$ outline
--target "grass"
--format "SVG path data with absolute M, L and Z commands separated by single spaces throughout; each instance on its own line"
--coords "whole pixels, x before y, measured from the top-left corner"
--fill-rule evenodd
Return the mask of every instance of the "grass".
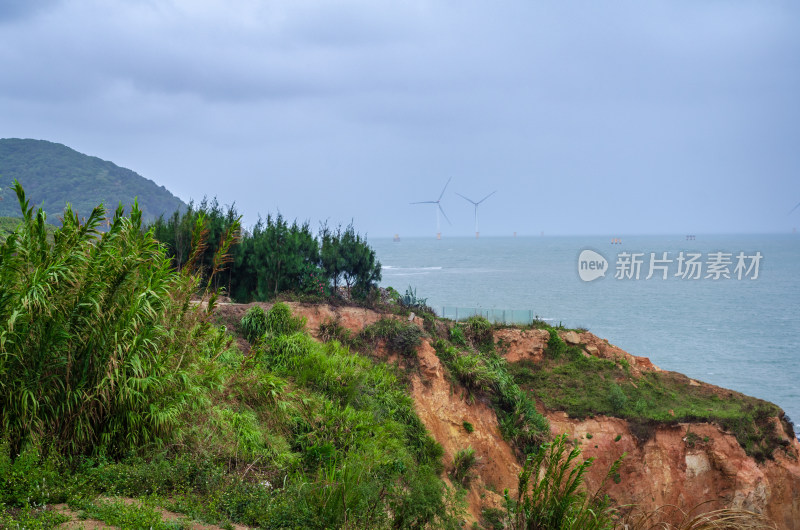
M 423 331 L 416 325 L 407 321 L 388 317 L 383 317 L 378 321 L 363 328 L 359 333 L 355 334 L 342 326 L 338 320 L 331 318 L 321 323 L 319 327 L 319 335 L 323 342 L 329 342 L 334 340 L 356 351 L 366 354 L 370 354 L 382 343 L 390 353 L 397 354 L 406 360 L 416 360 L 416 351 L 422 343 Z
M 492 327 L 484 318 L 476 317 L 468 320 L 467 325 L 457 324 L 450 330 L 449 338 L 455 337 L 457 344 L 441 338 L 435 341 L 433 345 L 439 358 L 447 368 L 448 372 L 454 383 L 459 385 L 467 391 L 471 398 L 485 397 L 495 411 L 503 436 L 512 443 L 522 455 L 536 448 L 549 438 L 549 423 L 536 409 L 535 403 L 514 381 L 503 358 L 497 354 L 491 333 Z M 452 329 L 461 329 L 461 335 L 454 333 Z M 463 336 L 463 343 L 459 340 Z
M 379 340 L 385 341 L 386 346 L 389 351 L 400 355 L 405 358 L 415 358 L 417 348 L 421 345 L 423 332 L 419 327 L 406 321 L 389 318 L 383 318 L 377 322 L 364 328 L 359 335 L 359 339 L 364 343 L 373 345 Z
M 238 523 L 269 528 L 391 527 L 426 526 L 457 528 L 463 503 L 440 479 L 442 448 L 427 434 L 395 369 L 353 353 L 337 343 L 321 344 L 296 331 L 286 334 L 266 334 L 248 358 L 232 347 L 197 365 L 197 404 L 183 413 L 185 427 L 175 434 L 172 446 L 119 459 L 102 456 L 48 460 L 31 450 L 12 460 L 7 443 L 0 464 L 0 490 L 3 510 L 68 501 L 91 517 L 124 527 L 178 528 L 181 523 L 160 520 L 152 508 L 136 512 L 122 503 L 98 501 L 98 496 L 144 497 L 146 506 L 159 506 L 214 524 Z M 285 321 L 285 307 L 277 303 L 267 314 L 267 320 Z M 289 332 L 295 327 L 290 322 L 282 331 Z
M 584 483 L 584 475 L 593 463 L 593 459 L 579 460 L 581 452 L 577 447 L 568 448 L 566 435 L 562 435 L 549 444 L 544 445 L 528 456 L 519 477 L 517 498 L 513 500 L 506 492 L 510 528 L 518 529 L 535 528 L 588 530 L 613 528 L 615 513 L 610 500 L 603 492 L 605 480 L 595 493 L 587 492 Z M 622 462 L 621 458 L 611 466 L 606 475 L 606 480 L 616 474 Z
M 550 347 L 544 361 L 539 364 L 524 360 L 509 366 L 510 372 L 517 383 L 550 410 L 561 410 L 578 419 L 602 414 L 627 419 L 635 436 L 641 440 L 647 440 L 658 425 L 685 422 L 712 422 L 733 433 L 747 454 L 760 461 L 770 458 L 773 450 L 781 446 L 781 438 L 774 430 L 771 418 L 780 415 L 780 409 L 773 404 L 730 391 L 723 391 L 704 386 L 692 386 L 688 378 L 680 374 L 669 372 L 646 372 L 634 380 L 625 363 L 585 356 L 575 347 L 561 347 L 556 343 L 554 356 Z
M 469 487 L 470 482 L 474 476 L 474 469 L 477 465 L 479 460 L 471 446 L 467 448 L 458 450 L 454 456 L 450 474 L 453 480 L 457 483 L 465 487 Z

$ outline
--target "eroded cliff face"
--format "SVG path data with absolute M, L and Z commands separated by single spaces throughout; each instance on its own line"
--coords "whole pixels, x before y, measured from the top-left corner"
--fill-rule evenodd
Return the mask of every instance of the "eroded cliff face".
M 637 440 L 626 420 L 601 416 L 578 420 L 562 412 L 541 410 L 549 419 L 553 437 L 564 433 L 582 448 L 584 458 L 592 457 L 596 459 L 586 478 L 588 489 L 593 490 L 599 487 L 612 463 L 626 452 L 618 480 L 607 481 L 607 491 L 619 505 L 635 505 L 645 512 L 671 504 L 698 513 L 724 507 L 737 507 L 766 514 L 781 528 L 791 529 L 800 528 L 800 445 L 794 437 L 787 436 L 776 418 L 776 432 L 782 433 L 784 446 L 773 454 L 774 459 L 759 464 L 745 453 L 733 435 L 709 423 L 685 423 L 657 426 L 646 441 Z M 418 351 L 419 370 L 410 377 L 417 412 L 432 435 L 445 449 L 445 465 L 449 466 L 457 450 L 472 446 L 478 458 L 477 475 L 471 484 L 468 495 L 469 510 L 472 520 L 479 520 L 483 507 L 501 508 L 503 490 L 507 488 L 515 496 L 520 463 L 514 451 L 502 437 L 494 411 L 480 399 L 471 399 L 448 379 L 446 369 L 439 360 L 429 341 L 425 340 Z M 328 318 L 338 318 L 341 325 L 355 332 L 382 318 L 377 312 L 358 308 L 290 304 L 294 313 L 308 318 L 308 331 L 316 337 L 319 324 Z M 509 329 L 496 330 L 494 338 L 510 363 L 522 360 L 541 361 L 549 336 L 546 331 Z M 582 345 L 584 354 L 609 359 L 623 358 L 630 364 L 632 375 L 661 370 L 646 358 L 634 356 L 589 333 L 565 332 L 561 337 L 569 344 Z M 467 421 L 475 428 L 471 434 L 463 427 Z M 670 518 L 679 520 L 682 516 L 674 511 Z M 691 385 L 706 385 L 691 380 Z
M 733 507 L 766 514 L 782 528 L 800 528 L 800 444 L 795 437 L 787 435 L 777 418 L 773 418 L 775 431 L 781 439 L 783 446 L 772 453 L 774 459 L 759 463 L 746 454 L 733 435 L 709 423 L 686 423 L 658 426 L 646 441 L 639 441 L 626 420 L 602 416 L 578 420 L 558 411 L 543 411 L 549 420 L 553 437 L 564 433 L 581 447 L 583 458 L 592 457 L 596 459 L 587 476 L 587 484 L 591 491 L 599 487 L 612 463 L 625 453 L 618 483 L 607 481 L 607 491 L 620 505 L 635 505 L 645 512 L 669 505 L 677 506 L 687 511 L 699 506 L 698 513 L 725 507 Z M 541 362 L 550 334 L 542 330 L 503 329 L 495 332 L 495 340 L 510 363 L 522 360 Z M 631 367 L 631 375 L 635 377 L 644 372 L 662 371 L 647 358 L 632 355 L 590 333 L 570 332 L 560 332 L 561 338 L 570 345 L 582 345 L 583 354 L 612 360 L 625 359 Z M 709 387 L 722 396 L 731 395 L 729 391 L 689 379 L 689 385 Z M 681 513 L 665 511 L 665 515 L 674 521 L 681 518 Z
M 571 419 L 564 413 L 547 413 L 553 435 L 565 433 L 581 447 L 583 457 L 595 457 L 595 462 L 587 476 L 586 482 L 591 491 L 598 488 L 613 461 L 625 453 L 618 484 L 609 481 L 607 491 L 618 503 L 635 505 L 646 511 L 669 505 L 678 506 L 687 511 L 702 504 L 697 511 L 702 512 L 725 507 L 735 507 L 766 514 L 782 528 L 800 528 L 800 464 L 798 460 L 798 441 L 786 439 L 789 445 L 786 449 L 775 451 L 775 459 L 758 464 L 744 452 L 734 436 L 708 423 L 684 423 L 656 428 L 650 439 L 643 443 L 638 442 L 631 432 L 628 422 L 617 418 L 599 417 L 582 420 Z M 671 519 L 681 518 L 677 511 Z

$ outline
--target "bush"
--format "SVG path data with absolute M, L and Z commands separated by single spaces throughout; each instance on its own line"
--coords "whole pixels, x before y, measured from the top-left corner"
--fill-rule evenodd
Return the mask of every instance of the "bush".
M 481 316 L 474 316 L 457 325 L 462 326 L 465 337 L 477 348 L 487 347 L 491 349 L 493 346 L 493 331 L 492 324 L 485 318 Z
M 531 528 L 564 529 L 613 529 L 614 515 L 608 497 L 601 493 L 606 481 L 617 474 L 623 457 L 613 463 L 604 480 L 596 492 L 590 495 L 584 487 L 584 475 L 593 462 L 592 457 L 579 463 L 580 449 L 574 448 L 567 452 L 567 435 L 563 434 L 528 457 L 519 476 L 517 500 L 513 502 L 506 491 L 506 499 L 510 528 L 521 530 Z
M 435 342 L 434 347 L 438 356 L 447 368 L 452 378 L 463 386 L 471 393 L 481 393 L 490 398 L 504 437 L 513 442 L 520 453 L 524 454 L 538 447 L 549 435 L 549 423 L 545 417 L 538 413 L 535 403 L 526 393 L 521 390 L 509 373 L 505 361 L 496 354 L 471 351 L 464 352 L 440 339 Z
M 611 385 L 608 398 L 613 411 L 618 413 L 622 411 L 627 403 L 628 399 L 624 392 L 620 387 L 620 386 L 615 383 Z
M 48 240 L 45 213 L 30 208 L 20 185 L 15 187 L 24 217 L 18 230 L 0 246 L 0 285 L 14 285 L 13 289 L 0 289 L 0 371 L 4 382 L 0 387 L 0 422 L 14 454 L 27 443 L 41 447 L 46 440 L 58 453 L 75 454 L 109 451 L 115 453 L 152 443 L 163 444 L 179 424 L 180 413 L 186 406 L 190 380 L 188 367 L 211 338 L 201 324 L 203 308 L 189 303 L 199 284 L 188 266 L 181 273 L 173 270 L 162 246 L 148 233 L 142 233 L 141 211 L 135 203 L 128 217 L 119 206 L 107 231 L 99 232 L 105 213 L 102 207 L 95 208 L 83 224 L 69 206 L 64 212 L 62 226 Z M 200 223 L 195 231 L 200 238 L 204 229 Z
M 282 302 L 279 302 L 274 304 L 266 314 L 266 327 L 268 332 L 274 335 L 286 335 L 305 330 L 306 320 L 302 317 L 293 317 L 290 309 L 288 305 Z
M 267 316 L 265 311 L 259 306 L 254 306 L 247 311 L 240 323 L 241 330 L 246 340 L 252 344 L 266 333 L 267 329 Z
M 398 354 L 406 358 L 415 358 L 417 349 L 422 343 L 422 338 L 423 332 L 415 325 L 411 323 L 395 319 L 387 318 L 383 318 L 377 322 L 364 328 L 359 335 L 362 340 L 373 344 L 378 340 L 384 340 L 387 348 L 390 352 Z
M 548 330 L 550 337 L 544 353 L 548 357 L 555 360 L 559 359 L 567 350 L 566 344 L 560 337 L 555 329 L 549 328 Z
M 455 482 L 465 487 L 469 487 L 470 482 L 474 474 L 474 469 L 478 462 L 478 459 L 475 455 L 475 450 L 471 447 L 458 450 L 454 456 L 452 467 L 451 476 Z

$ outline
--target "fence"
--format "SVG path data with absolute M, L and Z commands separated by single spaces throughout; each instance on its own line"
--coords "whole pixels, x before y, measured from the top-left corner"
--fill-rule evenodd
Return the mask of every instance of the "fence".
M 444 306 L 439 316 L 456 321 L 466 319 L 473 316 L 481 316 L 494 323 L 525 325 L 530 324 L 535 320 L 539 319 L 532 310 L 516 310 L 452 307 Z

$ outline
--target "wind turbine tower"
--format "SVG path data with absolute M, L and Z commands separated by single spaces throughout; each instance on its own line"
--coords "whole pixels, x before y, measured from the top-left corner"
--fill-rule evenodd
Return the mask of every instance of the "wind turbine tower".
M 458 193 L 456 194 L 458 195 L 474 205 L 475 229 L 475 236 L 477 240 L 479 238 L 478 215 L 478 206 L 487 199 L 494 194 L 498 190 L 495 190 L 481 200 L 476 202 Z
M 440 211 L 449 224 L 452 224 L 441 206 L 440 202 L 450 181 L 452 177 L 448 179 L 448 180 L 439 196 L 437 200 L 433 201 L 423 201 L 413 202 L 409 204 L 436 204 L 436 236 L 437 240 L 441 240 L 440 217 Z

